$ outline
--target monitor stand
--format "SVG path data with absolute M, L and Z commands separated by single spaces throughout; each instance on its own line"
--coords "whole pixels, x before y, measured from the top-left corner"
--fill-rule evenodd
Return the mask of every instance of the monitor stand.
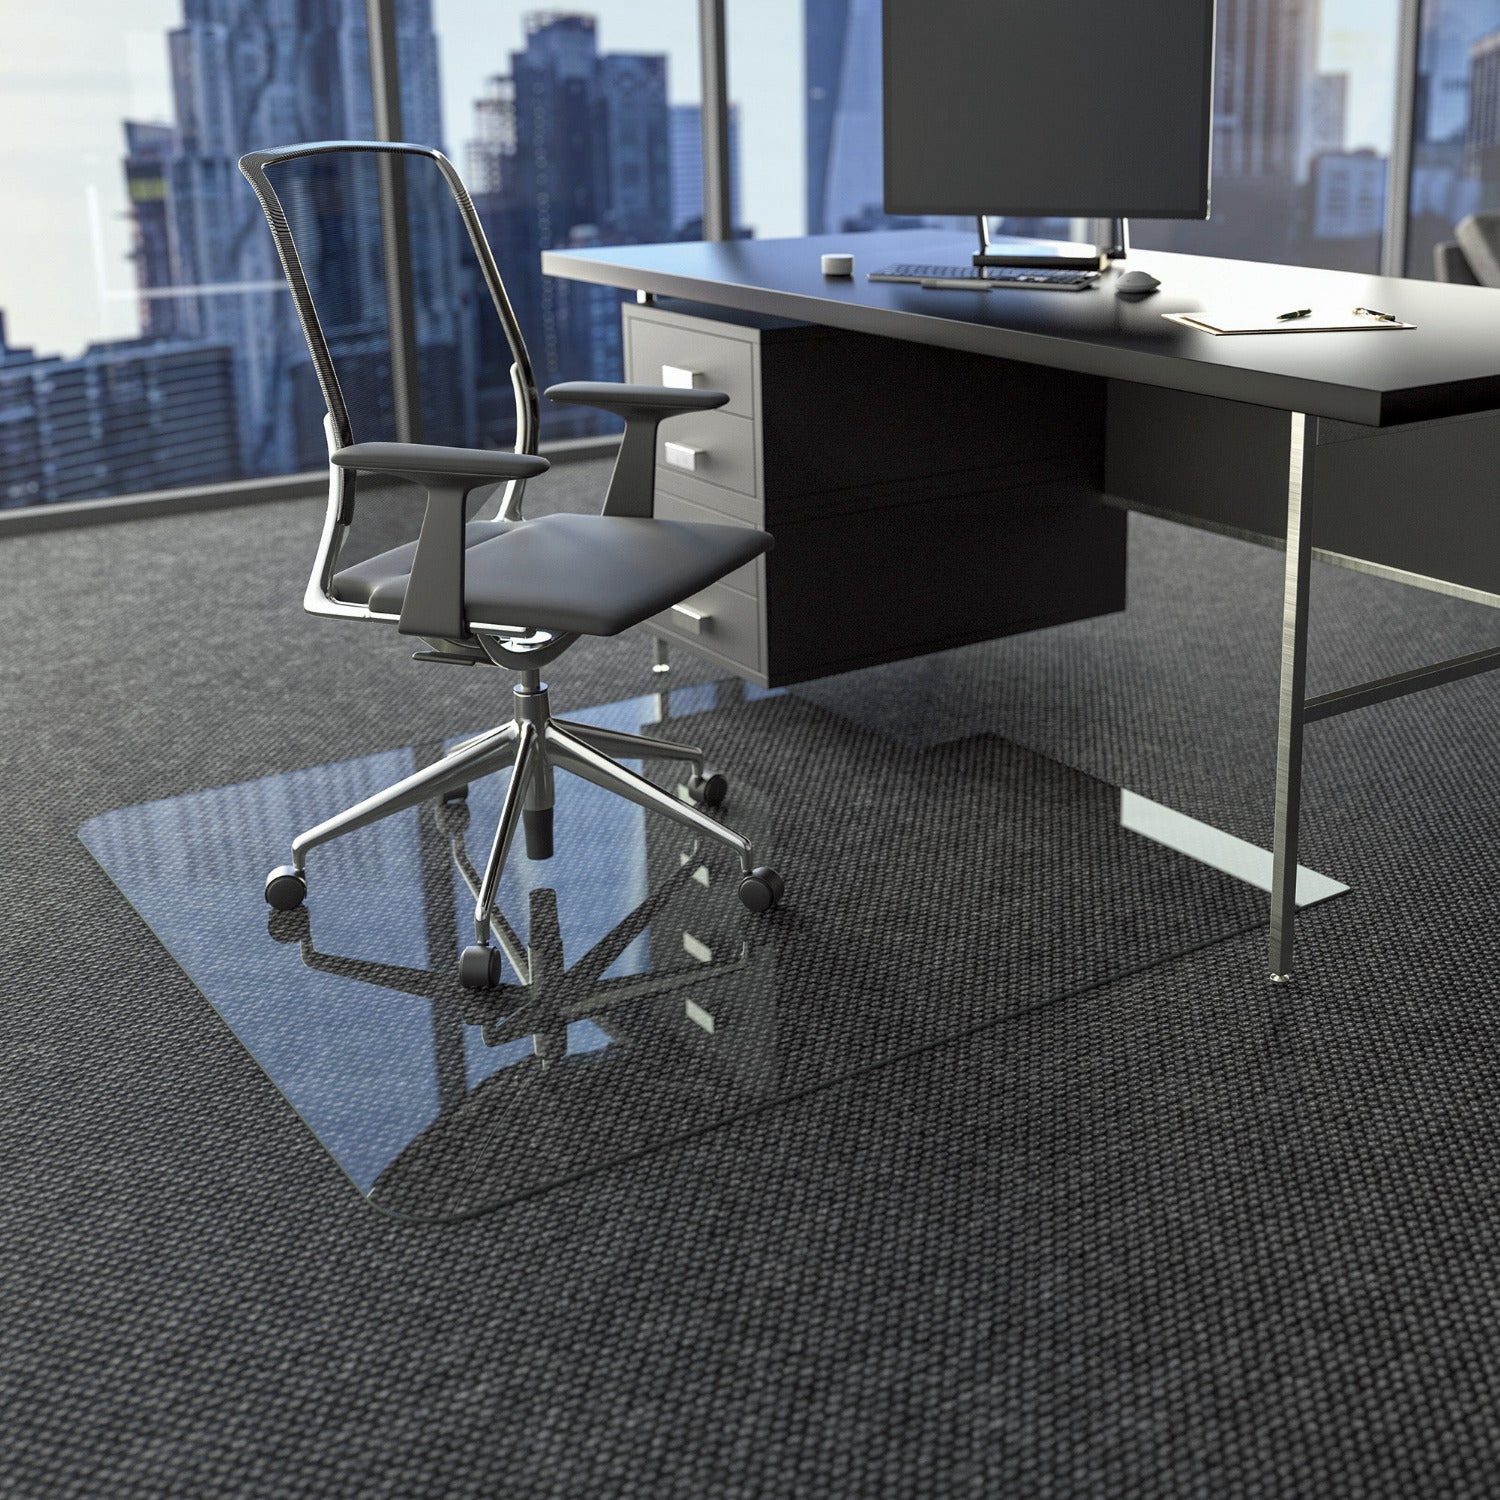
M 987 216 L 981 215 L 977 217 L 980 248 L 972 257 L 974 266 L 1002 266 L 1059 269 L 1104 270 L 1115 260 L 1125 259 L 1128 249 L 1128 228 L 1125 218 L 1094 219 L 1095 244 L 1092 250 L 1080 244 L 1061 249 L 1026 251 L 996 249 L 990 239 Z

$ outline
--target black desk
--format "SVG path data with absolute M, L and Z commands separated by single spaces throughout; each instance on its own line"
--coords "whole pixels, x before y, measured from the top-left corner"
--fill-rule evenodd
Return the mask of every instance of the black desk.
M 1149 252 L 1133 253 L 1128 264 L 1159 276 L 1162 290 L 1138 302 L 1114 297 L 1108 274 L 1099 289 L 1077 294 L 1012 290 L 973 294 L 867 282 L 864 274 L 896 261 L 964 263 L 969 240 L 927 230 L 791 240 L 700 243 L 543 253 L 546 274 L 636 290 L 644 301 L 663 297 L 1080 374 L 1102 383 L 1105 501 L 1286 548 L 1286 569 L 1270 947 L 1271 977 L 1283 981 L 1291 972 L 1303 729 L 1307 723 L 1500 666 L 1500 648 L 1311 698 L 1305 692 L 1310 563 L 1313 557 L 1492 605 L 1500 605 L 1500 508 L 1490 496 L 1500 459 L 1500 298 L 1486 289 Z M 1377 308 L 1416 325 L 1413 330 L 1214 338 L 1165 321 L 1163 312 L 1213 312 L 1240 298 L 1275 307 Z M 818 256 L 833 248 L 855 253 L 856 277 L 850 280 L 823 278 Z M 831 436 L 839 418 L 824 416 Z

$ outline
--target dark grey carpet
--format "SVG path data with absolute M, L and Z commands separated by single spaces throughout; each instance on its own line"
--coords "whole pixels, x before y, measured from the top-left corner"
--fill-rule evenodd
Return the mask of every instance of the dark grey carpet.
M 410 666 L 382 632 L 307 619 L 297 609 L 317 508 L 291 504 L 19 539 L 6 544 L 0 696 L 9 831 L 0 948 L 0 1153 L 8 1198 L 0 1242 L 0 1487 L 22 1495 L 1492 1495 L 1500 1483 L 1500 1256 L 1496 1252 L 1500 1051 L 1493 734 L 1500 684 L 1483 678 L 1311 731 L 1306 857 L 1356 890 L 1302 918 L 1298 986 L 1266 989 L 1260 934 L 1242 937 L 606 1174 L 455 1227 L 412 1229 L 367 1209 L 75 839 L 80 822 L 110 807 L 401 744 L 492 718 L 499 676 Z M 909 736 L 917 694 L 928 739 L 995 731 L 1255 837 L 1266 833 L 1279 558 L 1136 520 L 1129 614 L 811 689 L 823 705 Z M 1319 570 L 1317 687 L 1494 642 L 1483 612 Z M 646 689 L 646 646 L 630 638 L 576 651 L 552 675 L 560 709 Z M 553 488 L 598 482 L 580 465 Z

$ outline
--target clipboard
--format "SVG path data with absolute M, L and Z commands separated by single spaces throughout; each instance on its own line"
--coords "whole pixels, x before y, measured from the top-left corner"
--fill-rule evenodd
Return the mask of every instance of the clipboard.
M 1163 318 L 1185 327 L 1217 336 L 1233 335 L 1404 330 L 1417 326 L 1401 321 L 1346 313 L 1320 313 L 1316 308 L 1310 316 L 1282 321 L 1273 314 L 1269 317 L 1259 313 L 1228 314 L 1217 316 L 1206 313 L 1162 313 Z

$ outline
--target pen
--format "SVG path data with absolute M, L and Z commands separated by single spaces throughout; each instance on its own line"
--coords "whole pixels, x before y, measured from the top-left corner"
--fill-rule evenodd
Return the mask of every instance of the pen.
M 1364 307 L 1357 307 L 1352 311 L 1356 315 L 1361 315 L 1387 322 L 1395 322 L 1400 321 L 1395 316 Z
M 1312 310 L 1309 308 L 1304 308 L 1286 312 L 1277 316 L 1276 321 L 1288 321 L 1310 316 Z

